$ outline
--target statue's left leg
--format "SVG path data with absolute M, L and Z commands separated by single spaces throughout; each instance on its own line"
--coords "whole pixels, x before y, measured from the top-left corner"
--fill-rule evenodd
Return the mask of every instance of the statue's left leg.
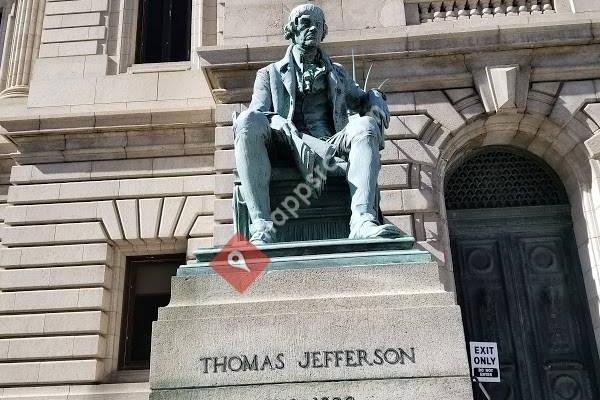
M 396 226 L 388 224 L 379 225 L 377 218 L 377 180 L 381 164 L 379 152 L 382 132 L 376 120 L 368 116 L 352 119 L 342 132 L 338 142 L 338 151 L 347 154 L 348 164 L 347 178 L 351 196 L 351 205 L 350 238 L 398 237 L 402 234 Z
M 348 164 L 347 180 L 349 184 L 351 197 L 351 227 L 365 220 L 377 221 L 376 201 L 377 179 L 380 168 L 379 141 L 379 127 L 373 118 L 366 116 L 351 120 L 343 132 L 344 136 L 338 146 L 340 151 L 347 154 Z

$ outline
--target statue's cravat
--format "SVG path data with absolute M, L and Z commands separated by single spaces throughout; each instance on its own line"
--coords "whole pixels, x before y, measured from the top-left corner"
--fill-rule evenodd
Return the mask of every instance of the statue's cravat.
M 325 89 L 326 87 L 326 80 L 327 70 L 325 66 L 319 66 L 315 64 L 304 65 L 306 66 L 302 74 L 301 87 L 301 91 L 305 94 L 309 94 L 316 93 Z

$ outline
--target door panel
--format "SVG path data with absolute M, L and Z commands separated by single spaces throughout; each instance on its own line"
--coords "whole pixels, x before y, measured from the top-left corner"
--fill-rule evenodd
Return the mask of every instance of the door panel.
M 462 307 L 467 341 L 485 341 L 498 342 L 502 383 L 489 388 L 489 392 L 493 399 L 514 400 L 523 398 L 523 394 L 516 355 L 514 339 L 511 334 L 510 307 L 508 300 L 504 273 L 503 260 L 501 256 L 501 237 L 476 239 L 472 238 L 458 239 L 453 241 L 453 254 L 460 278 L 457 280 L 459 303 Z M 477 388 L 474 392 L 477 400 L 486 399 Z
M 467 341 L 498 341 L 502 384 L 484 384 L 493 399 L 530 400 L 588 400 L 599 399 L 596 367 L 597 351 L 592 334 L 587 302 L 571 228 L 568 222 L 568 214 L 558 216 L 555 211 L 550 218 L 532 214 L 525 207 L 519 212 L 513 209 L 510 218 L 500 210 L 453 211 L 448 215 L 458 300 L 462 309 Z M 475 387 L 475 400 L 485 399 Z
M 592 389 L 589 375 L 586 371 L 586 364 L 590 364 L 589 359 L 589 350 L 585 344 L 585 324 L 579 322 L 585 320 L 585 314 L 581 312 L 587 305 L 585 292 L 578 291 L 576 275 L 578 264 L 567 258 L 565 246 L 571 242 L 569 232 L 564 230 L 560 236 L 539 236 L 513 235 L 513 242 L 519 250 L 522 271 L 525 284 L 529 315 L 531 315 L 534 325 L 537 365 L 542 368 L 543 385 L 546 398 L 559 400 L 566 399 L 592 399 Z

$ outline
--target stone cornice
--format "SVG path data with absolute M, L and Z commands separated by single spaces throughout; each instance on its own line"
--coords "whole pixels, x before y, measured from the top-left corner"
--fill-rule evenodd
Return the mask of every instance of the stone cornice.
M 93 160 L 185 155 L 190 154 L 212 154 L 214 148 L 214 109 L 185 108 L 183 109 L 106 112 L 55 115 L 35 115 L 0 119 L 0 133 L 14 144 L 19 152 L 12 154 L 14 159 L 21 163 Z
M 364 36 L 364 32 L 333 42 L 324 43 L 324 48 L 335 61 L 350 64 L 352 50 L 356 56 L 359 72 L 370 63 L 375 63 L 374 73 L 389 80 L 385 90 L 392 91 L 443 89 L 472 86 L 472 77 L 466 60 L 476 58 L 485 59 L 489 52 L 528 50 L 532 52 L 532 80 L 539 81 L 554 79 L 559 75 L 566 79 L 579 79 L 600 78 L 600 65 L 596 58 L 587 60 L 585 54 L 598 53 L 597 49 L 582 50 L 579 46 L 600 44 L 600 16 L 594 14 L 587 18 L 577 15 L 556 15 L 546 16 L 482 19 L 476 22 L 464 21 L 446 22 L 409 26 L 392 33 Z M 249 100 L 256 70 L 280 58 L 288 45 L 282 41 L 267 46 L 255 45 L 202 47 L 197 50 L 203 67 L 207 73 L 215 100 L 220 103 L 243 102 Z M 560 63 L 548 59 L 558 52 L 564 53 Z M 570 53 L 578 53 L 574 59 Z
M 214 109 L 187 108 L 177 109 L 103 112 L 85 113 L 32 115 L 0 118 L 0 132 L 6 136 L 11 137 L 36 134 L 47 134 L 58 133 L 62 134 L 77 133 L 110 132 L 136 130 L 176 128 L 213 125 Z

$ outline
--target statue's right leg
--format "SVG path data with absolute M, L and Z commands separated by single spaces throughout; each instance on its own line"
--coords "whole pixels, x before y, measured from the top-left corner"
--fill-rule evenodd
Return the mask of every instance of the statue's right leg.
M 273 225 L 270 212 L 269 186 L 271 173 L 271 166 L 267 147 L 271 141 L 271 131 L 267 117 L 261 112 L 246 110 L 240 114 L 236 120 L 234 127 L 235 143 L 234 141 L 236 166 L 241 185 L 242 194 L 252 221 L 250 228 L 251 237 L 250 241 L 257 244 L 274 242 Z

